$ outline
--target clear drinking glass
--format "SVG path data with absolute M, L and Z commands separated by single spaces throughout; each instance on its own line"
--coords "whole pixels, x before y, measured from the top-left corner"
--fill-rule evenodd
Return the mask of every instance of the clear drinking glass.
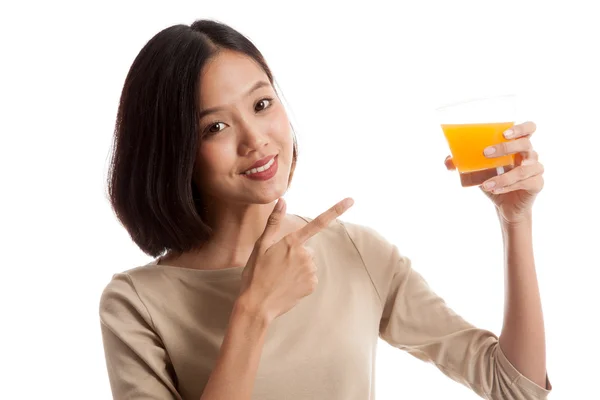
M 453 161 L 460 175 L 462 187 L 478 185 L 490 178 L 508 171 L 514 167 L 514 155 L 510 155 L 491 158 L 486 157 L 483 152 L 486 147 L 508 141 L 502 134 L 514 125 L 516 113 L 516 95 L 503 95 L 498 96 L 469 100 L 446 105 L 436 109 L 437 117 L 449 146 Z

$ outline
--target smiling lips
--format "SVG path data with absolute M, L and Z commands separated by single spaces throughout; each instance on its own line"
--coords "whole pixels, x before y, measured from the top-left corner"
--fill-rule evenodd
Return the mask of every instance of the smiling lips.
M 249 169 L 241 174 L 250 179 L 255 180 L 259 180 L 263 181 L 267 180 L 271 178 L 276 174 L 278 167 L 277 156 L 270 156 L 260 160 L 254 164 L 253 168 Z M 254 166 L 258 165 L 258 167 Z

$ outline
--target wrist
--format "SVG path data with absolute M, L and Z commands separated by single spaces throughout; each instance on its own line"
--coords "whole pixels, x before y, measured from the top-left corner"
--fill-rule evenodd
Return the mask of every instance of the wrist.
M 533 224 L 531 215 L 510 221 L 506 221 L 501 218 L 501 229 L 505 250 L 506 251 L 517 249 L 522 250 L 526 248 L 531 249 L 533 245 Z
M 521 229 L 524 227 L 531 227 L 533 218 L 532 210 L 528 210 L 523 212 L 517 216 L 513 216 L 512 218 L 508 219 L 504 216 L 502 214 L 498 209 L 497 212 L 502 228 L 505 230 Z
M 273 320 L 259 301 L 255 300 L 251 293 L 247 290 L 239 296 L 234 305 L 233 314 L 244 317 L 260 325 L 268 326 Z

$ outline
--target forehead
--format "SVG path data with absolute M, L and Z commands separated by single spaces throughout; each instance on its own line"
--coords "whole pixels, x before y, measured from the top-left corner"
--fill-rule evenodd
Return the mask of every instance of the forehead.
M 216 56 L 206 64 L 201 73 L 199 86 L 200 92 L 200 108 L 206 108 L 228 104 L 241 100 L 242 96 L 259 80 L 263 80 L 268 82 L 268 77 L 259 64 L 250 57 L 242 54 L 230 51 L 223 51 Z

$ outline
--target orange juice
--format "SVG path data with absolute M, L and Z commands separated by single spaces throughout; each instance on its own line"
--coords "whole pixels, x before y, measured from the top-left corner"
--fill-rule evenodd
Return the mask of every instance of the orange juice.
M 477 171 L 510 165 L 514 165 L 514 155 L 510 155 L 490 158 L 484 156 L 483 152 L 486 147 L 508 141 L 503 135 L 503 132 L 513 126 L 515 122 L 497 122 L 495 123 L 459 124 L 442 124 L 442 128 L 450 148 L 455 166 L 460 173 Z

